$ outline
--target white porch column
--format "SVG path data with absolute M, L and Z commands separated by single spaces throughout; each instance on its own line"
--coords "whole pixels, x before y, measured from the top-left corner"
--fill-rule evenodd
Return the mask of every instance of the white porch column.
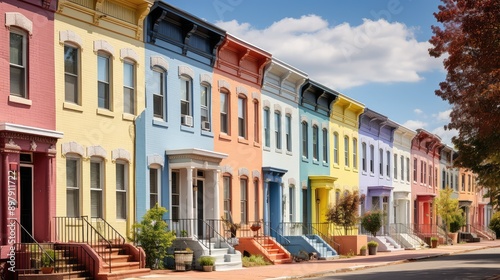
M 192 167 L 188 167 L 187 170 L 187 193 L 186 191 L 187 199 L 187 218 L 190 219 L 194 219 L 193 210 L 193 177 L 192 175 L 193 169 Z
M 219 184 L 220 174 L 221 174 L 220 170 L 214 170 L 214 180 L 213 184 L 214 188 L 214 197 L 213 195 L 214 202 L 213 200 L 214 206 L 214 219 L 220 219 L 221 215 L 220 216 L 219 201 Z

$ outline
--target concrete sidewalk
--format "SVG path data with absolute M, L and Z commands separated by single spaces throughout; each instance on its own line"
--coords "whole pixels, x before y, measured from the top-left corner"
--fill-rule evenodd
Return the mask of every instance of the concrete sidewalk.
M 138 278 L 129 278 L 132 279 L 168 279 L 172 280 L 193 279 L 207 280 L 212 279 L 251 280 L 256 279 L 296 279 L 306 277 L 329 275 L 341 272 L 356 270 L 379 266 L 401 263 L 416 260 L 454 254 L 487 248 L 500 247 L 500 239 L 493 241 L 482 241 L 478 243 L 467 243 L 451 245 L 441 245 L 433 249 L 407 250 L 392 252 L 378 252 L 377 255 L 367 256 L 356 256 L 349 258 L 330 260 L 307 261 L 298 263 L 285 264 L 254 267 L 228 271 L 215 271 L 211 272 L 191 271 L 178 272 L 170 270 L 158 270 L 152 271 L 149 275 Z

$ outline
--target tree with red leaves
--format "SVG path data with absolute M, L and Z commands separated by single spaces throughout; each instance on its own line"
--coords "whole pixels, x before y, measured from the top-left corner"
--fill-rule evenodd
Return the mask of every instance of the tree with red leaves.
M 434 35 L 429 42 L 434 46 L 428 50 L 430 55 L 436 57 L 444 57 L 444 66 L 447 72 L 446 80 L 440 83 L 440 87 L 435 94 L 452 105 L 451 122 L 444 128 L 458 130 L 458 135 L 451 140 L 458 151 L 459 155 L 455 162 L 456 166 L 468 168 L 478 175 L 478 179 L 481 186 L 488 188 L 490 194 L 499 193 L 500 187 L 500 0 L 442 0 L 443 4 L 439 6 L 439 12 L 433 14 L 442 27 L 432 26 Z M 491 196 L 493 204 L 498 207 L 500 196 Z

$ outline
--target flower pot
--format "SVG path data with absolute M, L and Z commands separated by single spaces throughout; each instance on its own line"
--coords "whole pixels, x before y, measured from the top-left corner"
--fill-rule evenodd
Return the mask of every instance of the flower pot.
M 452 244 L 457 244 L 458 242 L 458 232 L 453 232 L 455 233 L 448 233 L 448 236 L 452 241 L 451 240 Z
M 376 255 L 378 246 L 370 246 L 368 247 L 369 255 Z
M 213 266 L 203 266 L 203 271 L 208 272 L 212 272 L 213 270 Z
M 43 267 L 41 268 L 42 274 L 49 274 L 53 273 L 54 268 L 52 267 Z
M 360 249 L 360 255 L 362 256 L 366 256 L 367 254 L 367 249 Z
M 183 271 L 190 270 L 193 259 L 193 252 L 187 251 L 175 251 L 174 254 L 176 271 Z
M 262 227 L 260 226 L 251 226 L 250 229 L 255 232 L 256 231 L 257 231 Z
M 437 248 L 438 244 L 438 240 L 437 239 L 435 240 L 431 240 L 431 247 L 433 248 Z

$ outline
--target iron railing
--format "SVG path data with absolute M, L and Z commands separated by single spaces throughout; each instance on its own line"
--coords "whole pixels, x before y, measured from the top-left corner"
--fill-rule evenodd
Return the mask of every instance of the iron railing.
M 110 241 L 108 241 L 88 220 L 86 215 L 81 217 L 54 217 L 55 223 L 56 240 L 67 243 L 75 243 L 79 242 L 88 244 L 101 258 L 109 267 L 109 272 L 111 272 L 112 266 L 111 258 L 113 246 Z

